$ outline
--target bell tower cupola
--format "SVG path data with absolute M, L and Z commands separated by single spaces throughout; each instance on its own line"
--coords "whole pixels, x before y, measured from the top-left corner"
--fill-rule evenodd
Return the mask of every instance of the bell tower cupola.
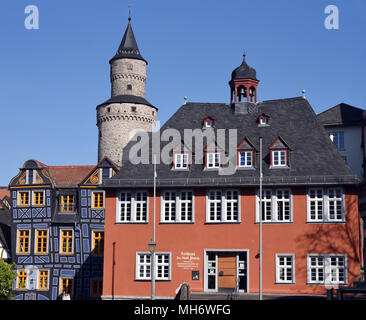
M 245 58 L 247 56 L 243 53 L 243 61 L 241 65 L 235 69 L 234 69 L 232 73 L 231 80 L 229 83 L 231 91 L 231 103 L 238 102 L 246 102 L 244 101 L 253 102 L 257 102 L 257 89 L 259 81 L 256 77 L 256 70 L 248 65 Z

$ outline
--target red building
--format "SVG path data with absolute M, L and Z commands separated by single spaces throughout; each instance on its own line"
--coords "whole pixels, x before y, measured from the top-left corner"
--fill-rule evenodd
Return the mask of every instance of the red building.
M 356 187 L 358 180 L 351 172 L 328 137 L 307 100 L 302 97 L 258 102 L 256 70 L 248 66 L 244 58 L 242 65 L 233 71 L 230 83 L 231 103 L 187 103 L 180 107 L 157 133 L 141 134 L 141 142 L 131 141 L 124 150 L 121 171 L 103 184 L 106 191 L 106 206 L 103 293 L 103 299 L 148 298 L 151 293 L 151 268 L 154 267 L 156 298 L 173 298 L 181 283 L 188 282 L 193 292 L 258 292 L 260 287 L 259 276 L 260 223 L 262 224 L 263 262 L 263 293 L 324 294 L 327 286 L 349 286 L 360 273 L 361 257 L 361 230 Z M 154 237 L 154 211 L 155 215 L 155 259 L 154 264 L 147 245 Z M 156 175 L 154 180 L 153 154 L 157 156 Z M 263 191 L 259 192 L 261 166 Z M 147 161 L 138 161 L 145 153 Z M 153 142 L 158 141 L 159 152 Z M 154 198 L 154 182 L 157 186 Z

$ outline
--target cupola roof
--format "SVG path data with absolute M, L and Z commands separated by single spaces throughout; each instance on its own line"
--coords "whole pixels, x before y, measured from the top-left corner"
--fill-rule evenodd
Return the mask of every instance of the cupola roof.
M 248 65 L 246 62 L 245 57 L 247 55 L 243 54 L 243 61 L 241 65 L 232 71 L 232 80 L 235 79 L 243 79 L 248 78 L 252 79 L 257 80 L 256 75 L 256 70 Z

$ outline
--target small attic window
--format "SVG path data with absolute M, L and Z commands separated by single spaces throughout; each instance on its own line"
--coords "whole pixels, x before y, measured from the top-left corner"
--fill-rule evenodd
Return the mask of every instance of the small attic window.
M 289 148 L 287 144 L 279 137 L 278 137 L 270 147 L 271 168 L 272 167 L 289 167 Z
M 212 119 L 208 117 L 209 118 L 205 118 L 204 121 L 203 127 L 208 128 L 213 127 L 213 121 Z
M 258 119 L 258 126 L 268 126 L 269 124 L 269 117 L 266 115 L 263 114 L 259 116 Z

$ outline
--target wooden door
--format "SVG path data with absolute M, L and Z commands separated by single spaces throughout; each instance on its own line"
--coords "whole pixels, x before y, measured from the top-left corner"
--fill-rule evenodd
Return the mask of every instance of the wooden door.
M 219 253 L 218 256 L 218 288 L 235 288 L 236 282 L 236 253 Z

